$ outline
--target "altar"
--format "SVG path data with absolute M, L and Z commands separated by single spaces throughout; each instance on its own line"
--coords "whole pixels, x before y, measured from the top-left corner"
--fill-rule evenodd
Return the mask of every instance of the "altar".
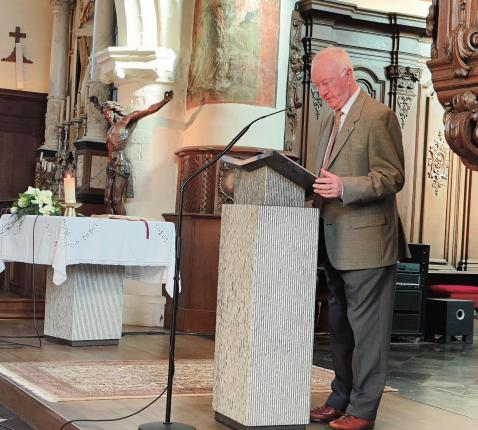
M 165 283 L 168 294 L 172 295 L 175 257 L 175 226 L 170 222 L 79 217 L 26 216 L 18 222 L 11 214 L 0 217 L 0 273 L 5 269 L 5 262 L 12 261 L 48 265 L 46 293 L 44 333 L 47 339 L 60 341 L 75 346 L 117 344 L 121 336 L 123 301 L 123 279 L 127 277 L 157 284 L 159 289 Z

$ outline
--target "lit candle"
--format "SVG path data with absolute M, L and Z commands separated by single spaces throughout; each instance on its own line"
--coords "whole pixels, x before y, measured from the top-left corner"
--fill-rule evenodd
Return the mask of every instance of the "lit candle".
M 68 175 L 64 177 L 64 191 L 65 203 L 76 203 L 75 188 L 75 178 L 70 176 L 69 173 Z

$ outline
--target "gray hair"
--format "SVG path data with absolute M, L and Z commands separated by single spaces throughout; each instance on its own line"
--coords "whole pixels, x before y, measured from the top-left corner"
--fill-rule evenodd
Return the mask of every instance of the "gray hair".
M 315 56 L 313 60 L 313 64 L 320 60 L 323 56 L 328 57 L 337 65 L 338 69 L 351 69 L 353 75 L 355 79 L 355 76 L 353 70 L 353 64 L 348 53 L 343 49 L 339 47 L 328 47 L 319 51 Z

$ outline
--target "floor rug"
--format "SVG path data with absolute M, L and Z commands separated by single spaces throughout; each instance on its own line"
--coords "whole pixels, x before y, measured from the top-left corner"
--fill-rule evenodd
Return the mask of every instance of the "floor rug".
M 167 382 L 168 362 L 164 361 L 76 361 L 52 362 L 0 363 L 0 374 L 45 400 L 55 402 L 64 401 L 119 399 L 126 398 L 152 398 L 158 395 L 166 386 Z M 212 395 L 213 387 L 213 360 L 203 359 L 196 360 L 176 360 L 173 390 L 173 395 L 191 396 Z M 330 370 L 314 366 L 312 373 L 312 393 L 329 392 L 333 374 Z M 395 391 L 387 386 L 385 391 Z

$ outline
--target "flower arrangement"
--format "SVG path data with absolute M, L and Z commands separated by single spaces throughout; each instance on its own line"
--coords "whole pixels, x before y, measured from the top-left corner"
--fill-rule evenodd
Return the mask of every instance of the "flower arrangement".
M 17 201 L 15 201 L 9 211 L 18 218 L 20 218 L 26 215 L 44 215 L 48 216 L 52 215 L 57 216 L 62 214 L 61 208 L 56 198 L 54 198 L 52 192 L 49 190 L 42 190 L 29 186 L 26 192 L 20 193 Z

